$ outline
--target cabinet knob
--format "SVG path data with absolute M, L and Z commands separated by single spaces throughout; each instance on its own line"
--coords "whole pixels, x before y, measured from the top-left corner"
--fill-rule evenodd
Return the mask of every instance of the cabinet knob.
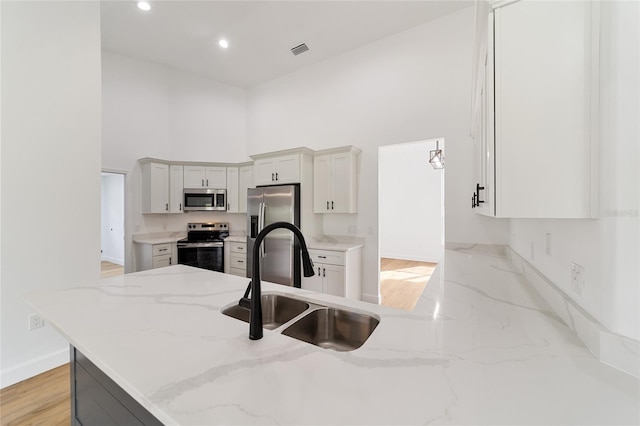
M 279 180 L 278 176 L 278 172 L 277 173 L 276 171 L 275 176 L 277 182 Z
M 206 179 L 206 186 L 208 187 L 209 186 L 208 179 Z
M 168 203 L 166 203 L 166 207 L 165 208 L 167 212 L 169 210 Z
M 322 268 L 318 267 L 318 276 L 322 275 L 321 274 L 321 269 Z
M 331 210 L 334 210 L 334 203 L 335 202 L 331 201 Z
M 327 210 L 329 210 L 329 201 L 325 202 L 327 203 Z
M 321 276 L 325 277 L 326 275 L 326 270 L 327 269 L 323 268 L 323 275 Z
M 200 185 L 204 187 L 205 186 L 204 183 L 204 179 L 202 179 L 202 185 Z
M 179 210 L 182 211 L 182 203 L 180 203 L 179 206 Z

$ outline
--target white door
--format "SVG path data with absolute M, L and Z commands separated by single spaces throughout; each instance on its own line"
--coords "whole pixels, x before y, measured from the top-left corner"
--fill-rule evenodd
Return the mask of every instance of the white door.
M 314 178 L 313 185 L 314 191 L 314 213 L 326 213 L 330 211 L 330 189 L 329 182 L 331 178 L 331 155 L 325 155 L 314 158 Z
M 300 183 L 300 159 L 299 155 L 295 154 L 290 156 L 279 157 L 277 160 L 276 179 L 276 183 Z
M 276 164 L 275 159 L 263 159 L 254 161 L 255 185 L 270 185 L 275 183 Z
M 238 185 L 238 213 L 247 213 L 247 197 L 248 195 L 247 190 L 254 187 L 253 180 L 253 166 L 245 166 L 239 168 Z
M 351 186 L 350 182 L 352 178 L 351 167 L 351 155 L 348 153 L 336 154 L 331 156 L 331 186 L 330 191 L 331 195 L 330 211 L 334 213 L 346 213 L 350 212 Z
M 165 164 L 153 163 L 150 169 L 151 193 L 150 195 L 151 213 L 167 213 L 169 209 L 168 205 L 169 201 L 169 174 L 168 165 Z
M 184 172 L 183 166 L 177 165 L 171 165 L 169 172 L 170 185 L 169 190 L 169 213 L 183 213 L 182 203 L 183 205 L 183 170 Z
M 344 266 L 329 265 L 325 264 L 322 267 L 323 284 L 325 293 L 343 297 L 345 296 L 345 270 Z
M 226 167 L 207 167 L 205 175 L 205 187 L 218 189 L 222 189 L 226 188 L 226 180 L 227 176 L 226 171 Z
M 184 188 L 201 188 L 205 186 L 205 167 L 201 166 L 184 166 Z
M 239 209 L 238 173 L 238 167 L 226 167 L 227 199 L 227 212 L 232 213 L 237 213 Z

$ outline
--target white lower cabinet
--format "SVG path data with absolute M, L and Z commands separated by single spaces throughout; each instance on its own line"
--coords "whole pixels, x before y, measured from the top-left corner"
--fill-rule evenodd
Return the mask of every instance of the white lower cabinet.
M 238 275 L 236 276 L 246 277 L 246 242 L 225 241 L 224 248 L 224 272 L 229 274 Z
M 304 289 L 349 298 L 349 299 L 360 300 L 361 296 L 362 257 L 361 252 L 361 247 L 344 251 L 322 250 L 310 249 L 309 253 L 314 265 L 314 269 L 315 275 L 311 277 L 302 277 L 301 287 Z
M 172 247 L 175 244 L 169 243 L 155 244 L 135 243 L 136 267 L 136 271 L 140 271 L 169 266 L 177 263 L 177 260 L 174 255 L 178 251 Z

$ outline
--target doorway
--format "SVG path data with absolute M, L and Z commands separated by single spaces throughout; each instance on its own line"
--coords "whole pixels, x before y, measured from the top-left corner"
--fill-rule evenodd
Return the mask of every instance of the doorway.
M 444 251 L 444 169 L 433 169 L 429 162 L 430 151 L 435 150 L 437 141 L 439 149 L 444 150 L 444 138 L 383 146 L 379 148 L 379 248 L 380 276 L 379 291 L 381 304 L 412 311 Z
M 124 207 L 125 189 L 125 175 L 122 173 L 108 172 L 101 172 L 101 277 L 104 278 L 123 274 L 125 263 L 125 211 Z

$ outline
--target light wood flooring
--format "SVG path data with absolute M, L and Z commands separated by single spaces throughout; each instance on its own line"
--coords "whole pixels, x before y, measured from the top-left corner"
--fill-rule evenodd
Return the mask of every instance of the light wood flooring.
M 122 275 L 124 274 L 124 267 L 107 261 L 101 261 L 101 278 L 108 278 L 113 276 Z
M 0 424 L 4 426 L 31 425 L 41 425 L 54 426 L 63 425 L 68 426 L 70 422 L 70 380 L 69 363 L 8 387 L 4 388 L 0 391 Z
M 419 262 L 415 261 L 381 258 L 380 260 L 381 266 L 380 279 L 381 305 L 388 306 L 409 311 L 413 310 L 428 281 L 438 263 Z

